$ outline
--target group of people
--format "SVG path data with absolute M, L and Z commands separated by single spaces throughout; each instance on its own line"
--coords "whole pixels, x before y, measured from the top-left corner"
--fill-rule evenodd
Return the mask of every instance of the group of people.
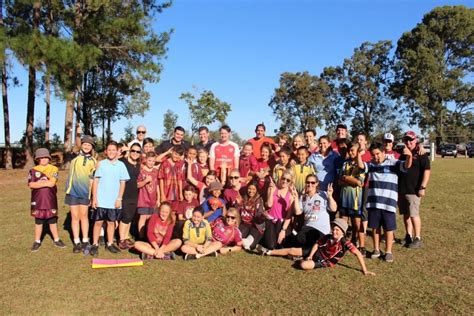
M 393 150 L 394 135 L 386 133 L 382 142 L 368 146 L 367 136 L 360 132 L 351 143 L 346 125 L 339 124 L 333 141 L 326 134 L 317 139 L 315 130 L 308 130 L 291 138 L 279 134 L 276 139 L 265 136 L 266 129 L 263 123 L 256 126 L 255 135 L 241 147 L 231 141 L 230 126 L 220 126 L 218 141 L 209 140 L 209 129 L 204 126 L 199 129 L 199 142 L 193 146 L 184 139 L 185 130 L 179 126 L 175 128 L 172 138 L 158 145 L 150 138 L 146 138 L 146 126 L 137 126 L 137 138 L 125 145 L 110 140 L 106 145 L 104 159 L 97 161 L 94 138 L 83 136 L 79 154 L 72 160 L 66 184 L 65 202 L 70 208 L 74 252 L 97 256 L 102 242 L 108 252 L 115 253 L 131 249 L 145 259 L 174 259 L 178 253 L 188 260 L 246 250 L 269 256 L 286 256 L 300 261 L 300 267 L 305 270 L 333 266 L 349 251 L 357 256 L 363 273 L 369 275 L 364 259 L 369 255 L 365 246 L 368 227 L 372 229 L 373 249 L 369 256 L 390 262 L 394 260 L 392 248 L 396 226 L 396 209 L 403 215 L 406 231 L 404 246 L 418 249 L 422 244 L 421 236 L 420 203 L 429 181 L 430 163 L 412 130 L 403 135 L 404 149 L 400 153 Z M 65 247 L 58 234 L 57 225 L 58 216 L 57 189 L 58 169 L 49 163 L 51 158 L 47 149 L 41 148 L 34 153 L 37 164 L 29 173 L 29 186 L 32 190 L 31 213 L 35 218 L 35 242 L 30 250 L 39 251 L 43 225 L 48 223 L 56 247 Z M 385 237 L 385 252 L 381 252 L 380 244 Z M 92 234 L 89 230 L 90 217 L 92 221 Z

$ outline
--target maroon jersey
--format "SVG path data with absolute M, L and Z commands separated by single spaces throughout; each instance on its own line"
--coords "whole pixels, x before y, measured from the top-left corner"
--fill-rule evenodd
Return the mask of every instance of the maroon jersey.
M 254 155 L 251 155 L 247 157 L 245 156 L 240 156 L 239 163 L 239 172 L 241 177 L 246 177 L 249 175 L 250 171 L 254 172 L 258 171 L 257 160 Z
M 139 189 L 138 196 L 138 200 L 137 207 L 142 208 L 152 208 L 156 207 L 157 203 L 158 191 L 158 169 L 153 168 L 150 172 L 142 168 L 138 177 L 137 181 L 140 182 L 146 179 L 147 176 L 151 176 L 152 181 L 148 183 L 144 186 Z
M 241 233 L 237 227 L 231 226 L 224 224 L 221 218 L 217 218 L 211 225 L 212 231 L 212 236 L 214 241 L 220 241 L 224 246 L 235 245 L 240 246 L 242 243 L 242 238 Z
M 52 187 L 44 187 L 36 189 L 32 189 L 31 194 L 31 215 L 37 218 L 41 218 L 43 219 L 50 218 L 57 215 L 58 204 L 57 201 L 57 187 L 56 185 Z M 28 177 L 28 183 L 46 181 L 58 178 L 58 168 L 49 164 L 45 166 L 36 166 L 30 170 Z
M 191 202 L 185 201 L 187 200 L 179 201 L 179 202 L 176 207 L 175 211 L 179 216 L 179 214 L 183 215 L 186 219 L 191 219 L 194 208 L 198 207 L 200 205 L 198 200 L 193 198 Z

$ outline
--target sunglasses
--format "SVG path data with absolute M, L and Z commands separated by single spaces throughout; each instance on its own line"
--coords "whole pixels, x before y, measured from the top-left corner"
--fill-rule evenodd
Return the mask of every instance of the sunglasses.
M 234 179 L 238 179 L 241 177 L 237 176 L 231 176 L 228 178 L 232 180 L 232 179 L 236 180 Z
M 237 218 L 235 216 L 231 216 L 230 215 L 226 216 L 227 219 L 231 219 L 235 220 Z
M 137 131 L 137 134 L 146 134 L 146 131 Z
M 306 184 L 312 184 L 314 185 L 318 182 L 314 181 L 306 181 Z
M 281 177 L 282 181 L 285 181 L 289 183 L 292 181 L 291 179 L 283 177 L 282 179 Z
M 134 150 L 130 150 L 130 153 L 138 153 L 138 154 L 142 152 L 140 151 Z

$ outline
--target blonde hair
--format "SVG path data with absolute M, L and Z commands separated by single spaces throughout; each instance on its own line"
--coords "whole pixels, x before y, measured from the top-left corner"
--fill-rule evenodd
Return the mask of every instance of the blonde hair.
M 231 212 L 235 215 L 236 219 L 236 227 L 238 228 L 240 226 L 241 220 L 240 212 L 235 208 L 232 207 L 227 210 L 226 217 Z

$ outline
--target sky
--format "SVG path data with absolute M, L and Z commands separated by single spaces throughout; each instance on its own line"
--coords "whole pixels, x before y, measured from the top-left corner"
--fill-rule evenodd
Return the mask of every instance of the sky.
M 173 29 L 166 58 L 162 60 L 163 68 L 160 83 L 145 86 L 151 96 L 150 109 L 144 116 L 120 120 L 112 124 L 113 138 L 118 140 L 123 136 L 125 127 L 130 124 L 134 127 L 141 124 L 147 127 L 149 137 L 160 138 L 163 132 L 163 114 L 169 109 L 178 114 L 178 124 L 189 130 L 191 123 L 187 106 L 179 97 L 184 92 L 195 92 L 194 88 L 210 90 L 221 100 L 230 103 L 232 109 L 226 121 L 244 139 L 254 136 L 255 125 L 263 121 L 267 127 L 267 134 L 272 134 L 280 125 L 268 104 L 279 83 L 280 75 L 284 72 L 307 72 L 318 76 L 324 67 L 341 65 L 344 59 L 351 56 L 354 49 L 366 41 L 391 40 L 395 46 L 402 33 L 413 29 L 424 15 L 437 6 L 462 4 L 473 8 L 474 1 L 429 1 L 425 0 L 383 1 L 354 0 L 350 1 L 268 0 L 175 0 L 172 7 L 157 16 L 153 28 L 158 32 Z M 26 124 L 27 78 L 26 68 L 14 63 L 11 70 L 20 80 L 22 86 L 9 88 L 11 142 L 19 141 Z M 51 133 L 56 133 L 64 138 L 65 101 L 55 98 L 52 102 Z M 35 124 L 45 124 L 44 96 L 38 91 L 35 110 Z M 0 143 L 4 142 L 4 129 L 0 128 Z M 324 130 L 318 130 L 318 135 L 323 134 Z M 404 126 L 416 130 L 416 126 Z

